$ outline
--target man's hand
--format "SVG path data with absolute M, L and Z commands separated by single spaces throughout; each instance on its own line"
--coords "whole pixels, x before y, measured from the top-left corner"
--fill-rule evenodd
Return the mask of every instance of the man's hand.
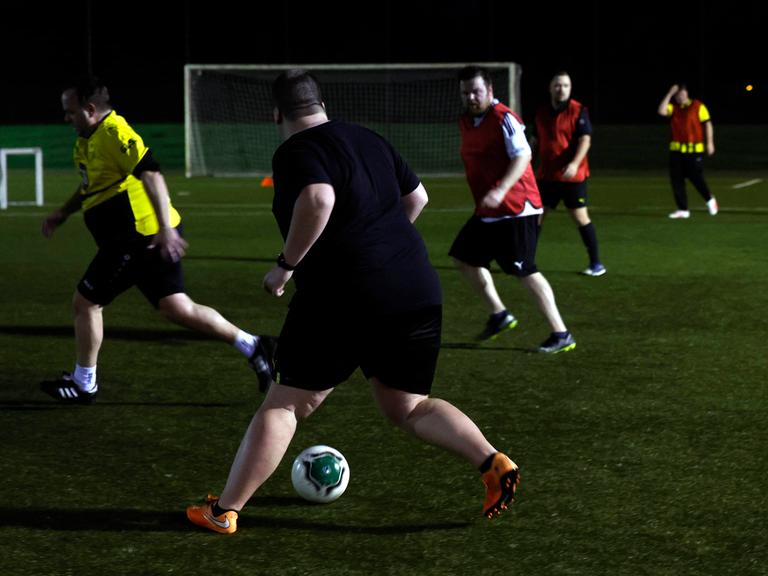
M 167 260 L 173 262 L 177 262 L 185 255 L 188 244 L 180 235 L 175 228 L 167 227 L 162 227 L 157 231 L 148 249 L 158 248 L 162 257 Z
M 502 203 L 506 195 L 506 189 L 497 187 L 488 191 L 480 202 L 481 208 L 492 209 L 498 208 Z
M 263 282 L 264 289 L 270 294 L 276 297 L 282 296 L 285 290 L 286 285 L 292 276 L 293 272 L 285 269 L 279 266 L 274 266 L 265 276 Z
M 56 229 L 67 219 L 68 215 L 62 210 L 58 209 L 47 216 L 42 223 L 42 234 L 47 238 L 51 237 Z
M 568 163 L 562 171 L 562 175 L 565 180 L 572 180 L 576 175 L 578 171 L 579 165 L 572 163 Z

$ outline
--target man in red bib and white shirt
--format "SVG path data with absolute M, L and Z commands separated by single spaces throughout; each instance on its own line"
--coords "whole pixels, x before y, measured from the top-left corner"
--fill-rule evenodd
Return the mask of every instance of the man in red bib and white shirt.
M 537 181 L 540 189 L 545 210 L 541 220 L 562 201 L 576 225 L 589 257 L 589 265 L 581 274 L 594 277 L 604 275 L 606 270 L 599 257 L 597 236 L 587 210 L 587 180 L 590 174 L 587 155 L 591 142 L 592 128 L 587 108 L 579 102 L 571 98 L 572 84 L 569 74 L 562 70 L 553 76 L 549 85 L 549 102 L 539 107 L 535 115 L 536 137 L 531 139 L 532 145 L 538 145 L 538 160 Z
M 459 74 L 461 96 L 465 111 L 460 118 L 461 154 L 469 186 L 475 202 L 475 211 L 459 233 L 449 252 L 459 268 L 482 298 L 491 313 L 485 328 L 477 337 L 481 340 L 492 339 L 517 325 L 517 320 L 507 309 L 498 295 L 489 268 L 494 259 L 505 273 L 516 276 L 528 290 L 549 324 L 551 335 L 537 348 L 540 352 L 555 353 L 571 350 L 577 345 L 560 316 L 552 289 L 545 277 L 537 270 L 535 262 L 539 218 L 543 211 L 540 195 L 531 166 L 531 152 L 520 118 L 506 106 L 494 98 L 490 74 L 483 67 L 467 66 Z

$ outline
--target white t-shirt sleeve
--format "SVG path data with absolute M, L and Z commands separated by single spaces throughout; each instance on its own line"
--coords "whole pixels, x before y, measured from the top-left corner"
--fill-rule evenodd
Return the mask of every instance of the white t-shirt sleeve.
M 525 135 L 525 128 L 511 113 L 505 114 L 502 126 L 507 153 L 510 158 L 515 158 L 522 155 L 532 155 L 532 151 Z

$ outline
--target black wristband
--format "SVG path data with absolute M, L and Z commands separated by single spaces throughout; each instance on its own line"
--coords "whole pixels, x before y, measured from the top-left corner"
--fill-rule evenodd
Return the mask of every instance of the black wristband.
M 290 265 L 286 260 L 283 253 L 280 253 L 278 257 L 276 262 L 277 266 L 287 271 L 291 271 L 295 270 L 296 266 Z

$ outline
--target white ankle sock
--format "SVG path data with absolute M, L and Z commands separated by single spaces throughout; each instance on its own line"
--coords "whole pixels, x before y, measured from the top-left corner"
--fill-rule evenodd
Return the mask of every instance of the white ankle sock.
M 233 345 L 243 354 L 248 358 L 252 356 L 258 343 L 258 337 L 240 330 L 237 335 Z
M 75 383 L 82 391 L 90 393 L 95 392 L 98 387 L 96 381 L 96 366 L 88 367 L 83 367 L 76 363 L 72 377 Z

